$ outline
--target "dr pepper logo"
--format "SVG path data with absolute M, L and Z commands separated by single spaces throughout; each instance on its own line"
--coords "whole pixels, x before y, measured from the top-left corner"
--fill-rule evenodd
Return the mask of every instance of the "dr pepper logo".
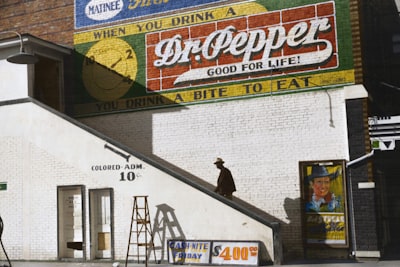
M 151 33 L 146 36 L 147 66 L 147 88 L 151 91 L 158 91 L 175 89 L 192 85 L 209 84 L 238 80 L 252 79 L 259 77 L 328 69 L 338 67 L 334 2 L 326 2 L 318 4 L 248 16 L 244 17 L 190 26 L 162 32 Z

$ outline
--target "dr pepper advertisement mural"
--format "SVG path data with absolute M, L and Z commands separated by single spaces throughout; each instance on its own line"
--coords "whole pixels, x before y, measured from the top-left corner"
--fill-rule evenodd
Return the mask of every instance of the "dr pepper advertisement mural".
M 310 246 L 321 245 L 333 247 L 348 247 L 348 219 L 347 215 L 346 192 L 345 161 L 336 161 L 301 162 L 300 165 L 302 191 L 304 238 L 306 245 Z
M 351 39 L 347 1 L 287 1 L 261 0 L 229 4 L 214 2 L 212 7 L 205 6 L 203 1 L 189 1 L 194 6 L 200 6 L 204 9 L 185 12 L 185 8 L 179 9 L 179 13 L 163 16 L 160 12 L 161 1 L 146 7 L 147 12 L 154 6 L 154 16 L 150 19 L 142 20 L 74 33 L 78 81 L 74 104 L 74 112 L 77 117 L 111 112 L 132 111 L 153 108 L 160 108 L 214 101 L 263 96 L 331 88 L 354 83 L 354 74 L 351 51 Z M 101 5 L 98 10 L 108 14 L 107 6 Z M 164 0 L 169 3 L 177 1 L 171 0 Z

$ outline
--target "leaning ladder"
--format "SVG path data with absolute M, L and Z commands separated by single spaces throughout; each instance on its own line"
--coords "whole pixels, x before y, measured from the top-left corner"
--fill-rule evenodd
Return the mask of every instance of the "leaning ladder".
M 136 258 L 138 264 L 140 260 L 144 260 L 146 267 L 148 266 L 149 255 L 153 250 L 154 259 L 156 262 L 156 257 L 154 247 L 153 234 L 150 220 L 150 216 L 148 206 L 147 196 L 133 196 L 133 205 L 129 238 L 127 252 L 126 256 L 125 267 L 127 267 L 128 263 L 130 257 Z

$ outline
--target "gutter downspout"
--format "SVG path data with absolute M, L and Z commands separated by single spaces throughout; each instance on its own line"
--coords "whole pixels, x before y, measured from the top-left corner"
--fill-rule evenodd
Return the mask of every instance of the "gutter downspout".
M 370 157 L 374 155 L 374 150 L 371 151 L 371 152 L 354 160 L 350 161 L 346 163 L 346 167 L 350 167 L 352 165 L 361 161 Z
M 356 256 L 356 248 L 357 250 L 356 244 L 356 240 L 355 221 L 354 214 L 353 195 L 353 191 L 352 184 L 351 173 L 349 170 L 348 188 L 349 186 L 349 210 L 351 214 L 351 222 L 352 242 L 352 249 L 351 256 L 354 257 Z M 357 163 L 370 157 L 374 155 L 374 150 L 371 151 L 371 152 L 365 155 L 353 160 L 346 163 L 346 168 L 347 168 Z

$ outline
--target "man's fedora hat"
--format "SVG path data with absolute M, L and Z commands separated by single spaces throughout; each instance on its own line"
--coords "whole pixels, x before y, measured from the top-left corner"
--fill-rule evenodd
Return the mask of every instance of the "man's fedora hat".
M 329 177 L 331 180 L 335 179 L 340 175 L 340 171 L 339 170 L 334 173 L 329 173 L 326 167 L 324 166 L 316 165 L 312 165 L 311 174 L 307 176 L 307 180 L 310 181 L 311 181 L 315 178 L 325 177 Z
M 217 158 L 215 162 L 213 163 L 215 164 L 219 163 L 223 164 L 225 162 L 221 159 L 223 158 Z

